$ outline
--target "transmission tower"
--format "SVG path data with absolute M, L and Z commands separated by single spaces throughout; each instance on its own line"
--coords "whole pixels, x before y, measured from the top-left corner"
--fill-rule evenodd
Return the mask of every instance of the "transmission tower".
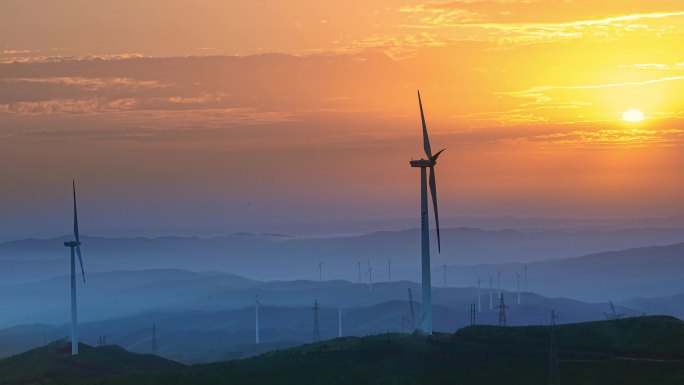
M 551 310 L 551 318 L 549 328 L 550 343 L 549 358 L 549 385 L 560 385 L 559 367 L 558 362 L 557 348 L 557 344 L 556 337 L 554 332 L 556 321 L 559 317 L 555 314 L 555 310 Z
M 157 337 L 157 333 L 156 324 L 157 323 L 153 322 L 152 333 L 152 353 L 156 355 L 158 352 Z
M 315 303 L 313 308 L 314 312 L 314 323 L 313 338 L 313 342 L 316 343 L 320 342 L 320 338 L 319 319 L 319 306 L 317 300 L 318 299 L 315 299 Z
M 470 325 L 472 326 L 476 325 L 476 309 L 475 304 L 471 304 L 470 309 Z
M 499 326 L 507 326 L 506 313 L 506 308 L 508 308 L 507 304 L 506 306 L 505 304 L 503 292 L 500 295 L 499 306 L 496 307 L 499 309 Z

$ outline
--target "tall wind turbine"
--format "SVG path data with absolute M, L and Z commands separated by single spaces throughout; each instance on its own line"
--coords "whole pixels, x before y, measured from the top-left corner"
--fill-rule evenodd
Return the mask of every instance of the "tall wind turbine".
M 430 169 L 429 182 L 435 218 L 437 239 L 438 243 L 438 252 L 441 252 L 441 246 L 437 198 L 435 171 L 437 160 L 440 155 L 444 150 L 443 149 L 434 154 L 432 152 L 427 131 L 420 93 L 418 92 L 419 105 L 421 116 L 424 149 L 427 159 L 411 160 L 410 165 L 421 169 L 421 232 L 422 254 L 421 266 L 422 272 L 422 293 L 423 319 L 420 326 L 420 330 L 426 334 L 432 334 L 432 326 L 433 322 L 432 311 L 431 282 L 431 274 L 429 230 L 427 186 L 428 182 L 426 169 Z
M 76 198 L 75 181 L 72 181 L 74 218 L 74 233 L 75 241 L 70 241 L 64 242 L 64 246 L 69 247 L 71 252 L 70 254 L 71 268 L 71 345 L 72 355 L 78 355 L 78 328 L 77 313 L 76 290 L 76 273 L 75 256 L 77 253 L 82 273 L 83 281 L 85 284 L 85 279 L 81 253 L 77 212 Z
M 258 298 L 258 295 L 255 295 L 255 341 L 256 345 L 259 345 L 260 341 L 260 319 L 259 317 L 260 309 L 262 306 Z

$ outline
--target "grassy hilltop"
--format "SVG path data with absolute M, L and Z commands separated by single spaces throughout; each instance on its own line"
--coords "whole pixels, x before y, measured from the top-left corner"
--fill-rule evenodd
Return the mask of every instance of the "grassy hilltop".
M 548 384 L 549 329 L 545 326 L 512 327 L 476 326 L 462 329 L 453 334 L 436 334 L 430 337 L 402 334 L 385 334 L 360 338 L 346 337 L 274 352 L 247 359 L 177 368 L 163 371 L 126 374 L 101 378 L 76 379 L 61 383 L 123 385 L 238 384 L 242 385 L 257 384 L 408 384 L 517 385 Z M 684 384 L 684 322 L 670 317 L 639 317 L 635 318 L 555 326 L 558 344 L 559 370 L 562 384 L 603 385 Z

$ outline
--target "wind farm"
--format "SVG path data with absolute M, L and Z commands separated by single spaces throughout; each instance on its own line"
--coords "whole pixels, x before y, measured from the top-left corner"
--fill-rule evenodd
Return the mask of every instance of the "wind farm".
M 684 205 L 682 105 L 684 60 L 677 49 L 684 35 L 684 7 L 673 1 L 608 2 L 537 0 L 417 2 L 381 0 L 376 2 L 218 2 L 105 0 L 98 2 L 7 1 L 0 6 L 0 311 L 0 384 L 390 384 L 680 384 L 684 374 Z

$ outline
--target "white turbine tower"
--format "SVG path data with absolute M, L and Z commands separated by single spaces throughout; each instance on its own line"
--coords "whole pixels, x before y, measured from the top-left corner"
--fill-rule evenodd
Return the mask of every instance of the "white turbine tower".
M 392 261 L 390 260 L 388 260 L 388 282 L 391 282 L 391 265 Z
M 520 305 L 520 275 L 517 271 L 516 273 L 517 281 L 517 304 Z
M 341 337 L 343 336 L 342 329 L 342 309 L 340 308 L 338 308 L 338 337 L 342 338 Z
M 255 295 L 255 341 L 256 345 L 260 344 L 260 309 L 262 306 L 258 298 L 258 295 Z
M 319 282 L 322 282 L 322 264 L 324 263 L 320 262 L 318 263 L 319 273 Z
M 71 252 L 70 255 L 71 269 L 71 347 L 72 355 L 78 355 L 78 342 L 79 338 L 78 331 L 77 310 L 76 293 L 76 273 L 75 256 L 77 253 L 82 273 L 83 281 L 85 284 L 85 279 L 80 246 L 81 244 L 79 236 L 77 209 L 76 200 L 75 181 L 72 181 L 74 218 L 74 233 L 75 241 L 70 241 L 64 242 L 64 246 L 69 247 Z
M 447 287 L 447 272 L 448 270 L 446 262 L 443 266 L 443 288 L 446 289 Z
M 429 225 L 427 187 L 428 182 L 426 169 L 430 169 L 429 182 L 435 219 L 438 248 L 438 252 L 441 252 L 441 246 L 436 187 L 435 168 L 438 158 L 444 150 L 441 150 L 434 154 L 431 149 L 421 99 L 419 91 L 418 93 L 419 105 L 421 116 L 424 149 L 427 159 L 411 160 L 410 165 L 421 169 L 421 230 L 422 256 L 421 260 L 422 280 L 422 301 L 423 311 L 420 329 L 424 334 L 432 334 L 433 319 L 432 314 L 431 279 L 430 247 L 429 236 Z

